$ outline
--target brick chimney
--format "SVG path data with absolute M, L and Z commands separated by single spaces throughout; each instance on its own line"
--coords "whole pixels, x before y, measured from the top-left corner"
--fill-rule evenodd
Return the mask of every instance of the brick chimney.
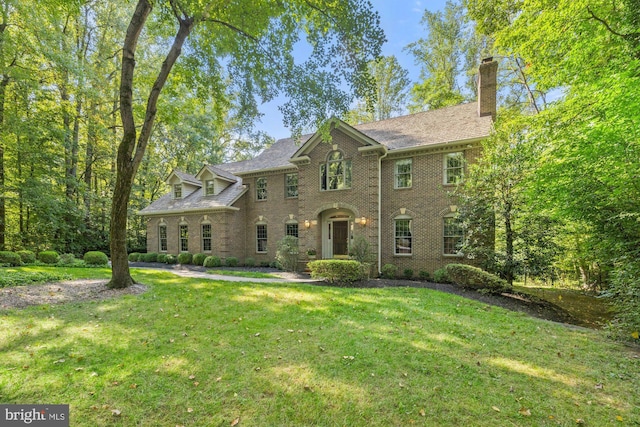
M 494 121 L 496 117 L 497 105 L 496 95 L 497 87 L 497 75 L 498 63 L 491 57 L 483 59 L 479 67 L 478 88 L 478 114 L 480 117 L 491 116 Z

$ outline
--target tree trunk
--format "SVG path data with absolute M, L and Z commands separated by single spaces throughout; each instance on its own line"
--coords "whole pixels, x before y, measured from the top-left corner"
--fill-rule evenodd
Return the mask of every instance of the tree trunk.
M 5 246 L 6 242 L 5 238 L 6 232 L 6 216 L 5 193 L 5 183 L 4 160 L 4 145 L 2 141 L 0 141 L 0 250 L 5 250 Z M 6 88 L 10 80 L 11 79 L 5 74 L 0 82 L 0 129 L 4 129 L 4 116 L 5 104 Z
M 181 52 L 181 48 L 191 31 L 195 21 L 191 18 L 181 18 L 176 16 L 180 25 L 169 52 L 162 65 L 148 97 L 144 121 L 139 136 L 137 136 L 133 111 L 133 83 L 135 64 L 135 54 L 138 38 L 152 9 L 152 5 L 149 0 L 139 0 L 128 27 L 123 46 L 120 86 L 120 112 L 123 129 L 123 136 L 118 149 L 116 165 L 117 171 L 111 213 L 110 245 L 112 266 L 112 278 L 108 285 L 112 288 L 125 288 L 135 283 L 130 275 L 126 242 L 128 205 L 134 177 L 142 160 L 152 131 L 157 109 L 157 103 L 160 93 L 166 82 L 170 72 Z
M 514 276 L 514 246 L 513 248 L 514 241 L 514 233 L 512 227 L 511 218 L 512 210 L 511 203 L 506 203 L 505 207 L 504 216 L 505 231 L 506 249 L 505 247 L 506 255 L 505 276 L 505 280 L 510 284 L 508 285 L 513 285 Z

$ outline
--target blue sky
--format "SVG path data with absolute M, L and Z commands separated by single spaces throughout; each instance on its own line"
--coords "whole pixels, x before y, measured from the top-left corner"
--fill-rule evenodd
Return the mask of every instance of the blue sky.
M 441 10 L 445 5 L 445 0 L 427 1 L 405 0 L 371 0 L 374 7 L 379 13 L 381 18 L 381 25 L 385 33 L 387 41 L 383 47 L 383 56 L 395 55 L 401 66 L 408 70 L 410 79 L 415 82 L 419 79 L 419 67 L 415 66 L 413 56 L 403 51 L 407 45 L 425 36 L 424 29 L 420 23 L 425 9 L 432 11 Z M 261 110 L 265 113 L 261 123 L 256 124 L 257 129 L 261 130 L 278 139 L 290 136 L 290 131 L 283 126 L 282 117 L 276 106 L 283 101 L 280 99 L 262 106 Z

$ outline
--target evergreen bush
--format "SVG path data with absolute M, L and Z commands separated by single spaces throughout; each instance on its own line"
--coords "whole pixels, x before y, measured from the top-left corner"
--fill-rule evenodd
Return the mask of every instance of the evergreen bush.
M 206 260 L 207 255 L 202 253 L 198 253 L 198 254 L 193 255 L 192 261 L 193 265 L 202 266 L 203 266 L 204 262 L 205 258 Z
M 22 265 L 22 261 L 21 256 L 17 253 L 10 251 L 0 251 L 0 264 L 7 264 L 11 266 L 18 266 Z
M 234 257 L 227 257 L 225 261 L 225 265 L 228 267 L 234 267 L 238 266 L 238 258 Z
M 253 267 L 256 265 L 256 261 L 255 258 L 250 257 L 246 257 L 248 258 L 245 258 L 244 265 L 247 267 Z
M 447 270 L 443 268 L 442 268 L 435 270 L 433 274 L 433 281 L 437 283 L 450 283 L 450 280 L 448 276 Z
M 43 251 L 38 254 L 38 260 L 46 264 L 56 264 L 59 262 L 60 258 L 59 254 L 55 251 Z
M 312 278 L 320 278 L 332 283 L 341 283 L 349 285 L 355 282 L 363 279 L 363 269 L 362 264 L 354 260 L 316 260 L 308 263 Z
M 190 253 L 186 252 L 182 252 L 178 255 L 177 260 L 179 264 L 190 264 L 192 263 L 193 255 Z
M 100 251 L 89 251 L 84 255 L 83 259 L 86 265 L 91 265 L 100 266 L 104 266 L 108 265 L 108 258 L 106 254 Z
M 65 254 L 60 255 L 58 263 L 60 265 L 69 266 L 67 265 L 72 265 L 75 263 L 76 259 L 74 254 L 69 253 L 65 253 Z
M 383 265 L 381 269 L 381 276 L 386 279 L 393 279 L 396 277 L 398 268 L 394 265 L 389 263 L 384 265 Z
M 219 267 L 223 264 L 222 263 L 219 257 L 215 256 L 209 256 L 205 258 L 204 263 L 203 262 L 204 267 L 211 268 Z
M 285 236 L 277 242 L 276 260 L 285 271 L 296 271 L 298 266 L 299 251 L 298 244 L 298 238 L 291 236 Z
M 158 254 L 157 258 L 157 262 L 162 263 L 167 263 L 167 254 L 161 253 L 163 254 Z
M 177 262 L 177 258 L 176 256 L 171 254 L 167 254 L 166 257 L 166 263 L 169 264 L 176 264 Z
M 36 257 L 35 253 L 29 250 L 21 250 L 17 252 L 23 264 L 32 264 L 36 262 Z
M 131 262 L 137 262 L 140 260 L 141 256 L 141 254 L 137 252 L 133 252 L 128 255 L 128 260 Z
M 499 293 L 507 291 L 511 288 L 506 281 L 477 267 L 463 264 L 448 264 L 445 268 L 449 278 L 455 284 L 466 287 L 477 289 L 483 289 L 493 293 Z
M 420 270 L 418 275 L 420 280 L 424 280 L 426 281 L 430 280 L 430 274 L 428 271 L 424 270 Z
M 407 268 L 403 270 L 403 277 L 406 279 L 411 280 L 413 277 L 414 273 L 413 269 Z
M 142 254 L 141 253 L 140 260 L 140 261 L 147 262 L 157 262 L 158 253 L 154 252 L 148 252 L 150 253 Z

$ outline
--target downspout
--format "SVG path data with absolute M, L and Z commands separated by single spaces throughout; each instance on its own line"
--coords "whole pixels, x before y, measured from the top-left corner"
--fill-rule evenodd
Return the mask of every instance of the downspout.
M 384 158 L 389 154 L 385 146 L 384 148 L 384 154 L 378 158 L 378 234 L 378 271 L 379 275 L 381 274 L 382 248 L 382 170 L 381 166 L 383 157 Z

